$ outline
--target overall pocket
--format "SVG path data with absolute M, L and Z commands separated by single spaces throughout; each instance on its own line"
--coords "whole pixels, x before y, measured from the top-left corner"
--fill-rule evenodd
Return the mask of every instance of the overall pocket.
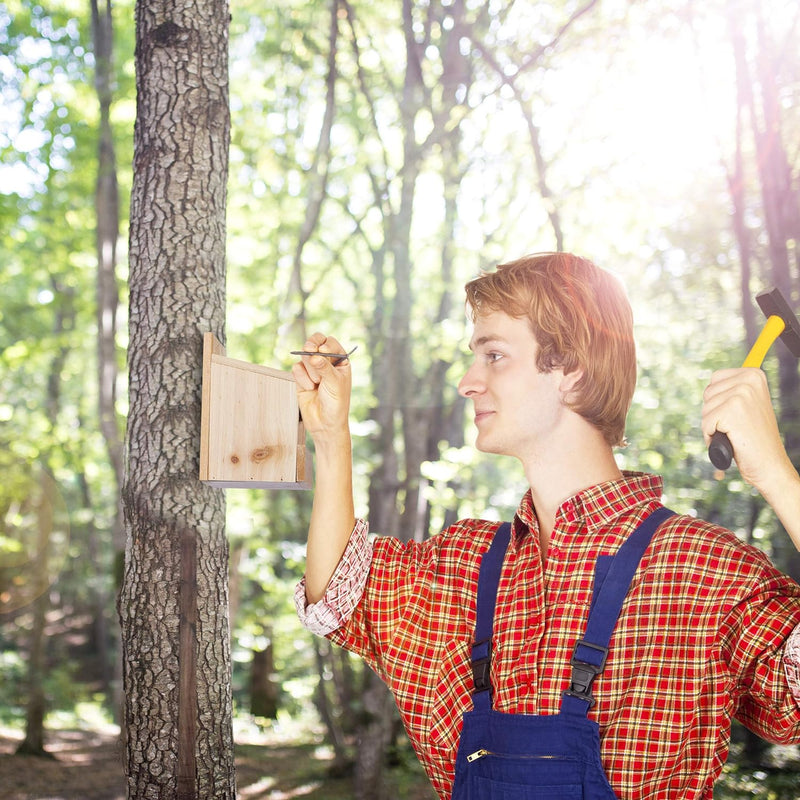
M 469 800 L 583 800 L 582 780 L 583 765 L 579 760 L 560 755 L 540 754 L 509 754 L 496 752 L 486 749 L 480 749 L 467 756 L 468 784 L 470 788 Z

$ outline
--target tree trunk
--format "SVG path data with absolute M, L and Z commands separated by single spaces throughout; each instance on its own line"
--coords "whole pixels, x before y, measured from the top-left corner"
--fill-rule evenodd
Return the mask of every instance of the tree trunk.
M 43 684 L 45 673 L 45 616 L 50 603 L 46 589 L 33 603 L 33 623 L 31 631 L 27 672 L 27 696 L 24 738 L 15 751 L 19 755 L 50 756 L 45 747 L 44 721 L 46 710 L 46 701 Z
M 392 739 L 394 727 L 393 722 L 397 714 L 393 699 L 385 685 L 373 671 L 365 668 L 364 674 L 365 686 L 362 694 L 364 719 L 357 732 L 355 775 L 355 800 L 376 800 L 385 796 L 385 788 L 383 782 L 385 756 Z
M 49 756 L 45 748 L 44 722 L 46 711 L 46 698 L 43 684 L 46 674 L 45 653 L 46 639 L 45 628 L 47 611 L 49 607 L 49 568 L 50 538 L 53 531 L 55 486 L 46 469 L 41 467 L 39 484 L 36 488 L 36 514 L 38 537 L 36 553 L 32 561 L 35 600 L 32 605 L 33 615 L 27 667 L 27 694 L 25 736 L 15 752 L 20 755 Z
M 95 568 L 92 584 L 89 588 L 93 620 L 92 633 L 92 648 L 97 656 L 101 686 L 111 704 L 112 711 L 119 717 L 122 706 L 112 701 L 115 699 L 113 672 L 113 661 L 111 643 L 112 637 L 108 618 L 109 594 L 105 587 L 105 580 L 108 574 L 108 559 L 104 558 L 103 545 L 94 517 L 92 515 L 86 522 L 86 554 L 90 562 Z M 93 508 L 93 500 L 86 474 L 82 472 L 76 476 L 83 507 L 88 509 Z
M 97 271 L 96 291 L 98 410 L 101 431 L 112 470 L 116 502 L 112 525 L 113 564 L 123 555 L 125 542 L 120 490 L 123 478 L 123 444 L 117 416 L 117 383 L 119 374 L 116 341 L 119 298 L 116 270 L 116 247 L 119 234 L 119 203 L 115 151 L 110 115 L 113 96 L 113 23 L 110 0 L 102 11 L 97 0 L 91 0 L 92 27 L 95 62 L 95 88 L 98 100 L 99 114 L 97 181 L 95 198 Z M 121 722 L 121 661 L 116 657 L 109 687 L 109 702 L 114 714 Z M 98 637 L 102 643 L 107 639 L 107 631 L 114 623 L 107 620 L 104 611 L 98 619 Z M 100 607 L 105 607 L 105 591 L 97 599 Z M 114 625 L 115 640 L 118 633 Z
M 315 705 L 328 733 L 328 738 L 334 750 L 334 762 L 327 772 L 333 777 L 342 777 L 350 770 L 351 760 L 348 753 L 343 722 L 347 722 L 347 715 L 335 714 L 333 707 L 335 703 L 338 708 L 347 709 L 351 704 L 350 685 L 353 676 L 338 675 L 334 656 L 340 655 L 342 651 L 334 652 L 332 645 L 326 640 L 315 637 L 314 648 L 319 678 L 315 694 Z M 328 683 L 332 684 L 331 698 L 326 688 Z
M 45 625 L 49 599 L 51 540 L 54 530 L 54 509 L 57 491 L 48 462 L 51 454 L 44 452 L 36 498 L 37 542 L 35 555 L 32 560 L 34 585 L 33 622 L 30 642 L 27 679 L 28 691 L 25 736 L 17 751 L 21 754 L 36 755 L 47 755 L 44 744 L 44 720 L 46 712 L 46 699 L 43 684 L 46 673 L 45 653 L 46 641 Z M 57 349 L 50 364 L 45 401 L 46 415 L 52 432 L 56 429 L 60 407 L 62 374 L 69 351 L 65 343 Z M 74 289 L 65 286 L 54 274 L 51 279 L 52 292 L 59 300 L 53 324 L 54 339 L 58 341 L 65 332 L 73 329 L 75 317 Z
M 250 711 L 253 716 L 273 719 L 277 719 L 279 687 L 275 679 L 275 670 L 273 646 L 271 641 L 264 650 L 253 651 L 252 655 L 250 679 Z
M 127 539 L 124 576 L 120 599 L 125 697 L 126 767 L 129 798 L 212 798 L 231 800 L 235 797 L 227 583 L 228 551 L 224 528 L 224 494 L 198 482 L 203 332 L 211 331 L 224 341 L 225 281 L 225 213 L 229 136 L 227 45 L 229 9 L 219 0 L 140 0 L 136 7 L 137 118 L 134 137 L 134 181 L 131 201 L 130 270 L 129 420 L 126 439 L 127 467 L 123 492 Z

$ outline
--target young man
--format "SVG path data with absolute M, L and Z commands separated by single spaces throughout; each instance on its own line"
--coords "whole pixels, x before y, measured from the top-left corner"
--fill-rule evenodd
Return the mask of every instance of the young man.
M 354 520 L 349 429 L 350 364 L 308 355 L 294 368 L 303 420 L 316 446 L 316 489 L 309 533 L 306 577 L 298 588 L 298 610 L 306 626 L 363 657 L 391 687 L 412 743 L 440 798 L 477 798 L 710 798 L 727 754 L 733 716 L 777 743 L 800 742 L 800 691 L 796 673 L 800 636 L 800 587 L 774 569 L 764 555 L 721 528 L 662 510 L 660 478 L 619 471 L 611 449 L 623 441 L 624 423 L 636 380 L 630 306 L 615 279 L 588 261 L 562 253 L 533 256 L 499 267 L 467 284 L 467 302 L 474 318 L 473 361 L 458 390 L 473 402 L 478 449 L 519 458 L 530 486 L 509 530 L 486 520 L 463 520 L 424 543 L 402 543 L 387 536 L 369 540 L 365 522 Z M 757 462 L 757 449 L 737 428 L 729 384 L 717 375 L 704 416 L 704 433 L 727 429 L 738 456 Z M 316 333 L 304 349 L 342 353 L 340 342 Z

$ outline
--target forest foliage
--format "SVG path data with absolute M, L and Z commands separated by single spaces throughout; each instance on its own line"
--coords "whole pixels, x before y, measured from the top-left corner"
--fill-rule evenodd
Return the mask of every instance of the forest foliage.
M 721 523 L 762 547 L 786 570 L 798 567 L 772 514 L 735 473 L 716 480 L 698 428 L 702 390 L 713 369 L 739 365 L 759 323 L 752 296 L 776 280 L 776 257 L 786 255 L 791 301 L 800 302 L 800 93 L 800 12 L 793 3 L 714 0 L 708 3 L 538 2 L 283 0 L 272 5 L 242 0 L 231 5 L 230 44 L 231 139 L 227 223 L 227 349 L 230 356 L 285 369 L 309 332 L 322 329 L 355 346 L 353 410 L 357 508 L 379 532 L 421 539 L 463 515 L 509 517 L 525 486 L 517 466 L 476 455 L 456 383 L 468 360 L 462 285 L 481 270 L 532 251 L 566 249 L 588 256 L 623 279 L 634 306 L 640 375 L 620 465 L 661 473 L 669 505 Z M 119 542 L 113 537 L 120 492 L 98 412 L 97 182 L 100 121 L 90 3 L 56 0 L 46 5 L 6 0 L 0 6 L 0 559 L 0 717 L 22 724 L 31 680 L 42 685 L 49 711 L 98 696 L 112 708 L 118 691 L 115 598 L 119 577 Z M 234 696 L 237 714 L 289 719 L 315 708 L 342 760 L 347 762 L 371 681 L 359 666 L 300 629 L 291 596 L 301 573 L 309 493 L 227 491 Z M 114 5 L 112 129 L 120 196 L 118 253 L 117 422 L 120 433 L 126 422 L 126 245 L 135 109 L 133 0 Z M 39 597 L 45 597 L 45 671 L 33 676 L 26 670 Z M 796 402 L 774 353 L 764 365 L 788 427 Z

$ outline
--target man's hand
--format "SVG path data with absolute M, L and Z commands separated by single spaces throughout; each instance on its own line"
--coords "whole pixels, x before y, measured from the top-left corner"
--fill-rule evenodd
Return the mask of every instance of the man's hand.
M 298 401 L 305 428 L 316 442 L 331 438 L 340 438 L 343 434 L 347 435 L 351 385 L 351 370 L 349 358 L 337 364 L 327 357 L 305 355 L 291 368 L 298 387 Z M 327 337 L 321 333 L 314 333 L 306 342 L 303 349 L 312 352 L 343 353 L 342 345 L 334 337 Z
M 734 450 L 734 457 L 743 479 L 758 489 L 777 514 L 798 549 L 800 549 L 800 479 L 784 448 L 773 409 L 765 374 L 760 368 L 737 368 L 715 372 L 703 394 L 702 429 L 707 446 L 715 430 L 727 433 Z
M 707 446 L 715 430 L 727 433 L 733 447 L 735 460 L 743 477 L 752 485 L 760 489 L 764 483 L 768 483 L 771 473 L 780 462 L 787 458 L 778 428 L 771 401 L 765 373 L 759 368 L 738 368 L 718 371 L 714 373 L 703 395 L 702 429 Z

